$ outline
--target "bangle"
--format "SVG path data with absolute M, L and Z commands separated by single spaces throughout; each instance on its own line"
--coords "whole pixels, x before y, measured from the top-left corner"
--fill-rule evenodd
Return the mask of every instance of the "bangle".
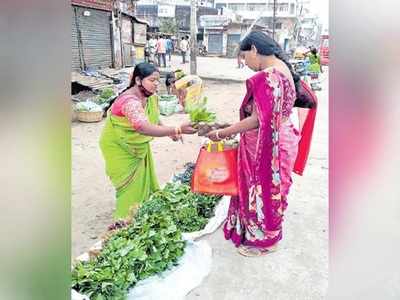
M 175 134 L 176 136 L 180 136 L 182 132 L 180 125 L 179 127 L 178 125 L 175 129 Z
M 215 134 L 217 139 L 220 140 L 221 139 L 219 135 L 219 130 L 217 130 Z

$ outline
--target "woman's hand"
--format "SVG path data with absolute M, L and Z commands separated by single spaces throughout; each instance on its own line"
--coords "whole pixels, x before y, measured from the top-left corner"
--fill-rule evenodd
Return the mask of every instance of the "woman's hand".
M 197 132 L 198 131 L 194 128 L 193 127 L 191 123 L 189 122 L 185 123 L 184 123 L 179 127 L 181 128 L 181 132 L 184 134 L 193 134 Z
M 214 131 L 210 131 L 206 136 L 211 140 L 215 142 L 217 142 L 222 140 L 224 136 L 222 135 L 221 137 L 221 130 L 212 130 Z

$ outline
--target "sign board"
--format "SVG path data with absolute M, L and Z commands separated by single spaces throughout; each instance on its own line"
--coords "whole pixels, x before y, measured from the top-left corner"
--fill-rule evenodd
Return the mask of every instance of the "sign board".
M 204 16 L 200 16 L 200 26 L 203 27 L 218 27 L 228 25 L 230 22 L 230 18 L 224 15 L 202 15 Z
M 175 16 L 175 7 L 176 6 L 172 5 L 159 4 L 158 7 L 158 17 L 165 17 L 174 18 Z
M 135 23 L 133 24 L 134 28 L 134 43 L 136 44 L 140 44 L 145 45 L 146 43 L 147 25 L 145 24 Z

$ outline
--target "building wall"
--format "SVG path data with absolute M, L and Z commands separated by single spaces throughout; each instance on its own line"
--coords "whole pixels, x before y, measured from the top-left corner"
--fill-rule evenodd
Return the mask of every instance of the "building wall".
M 163 0 L 162 3 L 166 5 L 183 5 L 190 6 L 190 0 Z M 214 0 L 201 0 L 197 2 L 199 6 L 208 7 L 214 7 Z M 157 5 L 160 1 L 158 0 L 140 0 L 140 5 Z
M 158 5 L 137 5 L 137 16 L 144 19 L 150 23 L 151 28 L 155 29 L 159 28 L 160 24 L 160 18 L 158 15 Z M 190 31 L 190 6 L 186 5 L 175 5 L 175 19 L 178 24 L 179 30 L 186 31 Z M 197 15 L 197 24 L 200 29 L 200 16 L 205 15 L 218 15 L 218 10 L 214 8 L 204 7 L 199 7 Z
M 216 0 L 215 7 L 218 9 L 225 7 L 232 10 L 246 19 L 255 19 L 259 14 L 259 12 L 263 12 L 262 16 L 273 16 L 273 5 L 272 1 L 267 2 L 264 0 L 253 0 L 249 1 L 243 0 Z M 283 17 L 295 17 L 297 14 L 297 0 L 278 0 L 276 6 L 276 15 Z
M 152 28 L 158 28 L 159 26 L 158 10 L 158 6 L 156 5 L 149 5 L 145 4 L 147 5 L 137 5 L 136 9 L 137 17 L 141 18 L 149 22 L 149 26 Z

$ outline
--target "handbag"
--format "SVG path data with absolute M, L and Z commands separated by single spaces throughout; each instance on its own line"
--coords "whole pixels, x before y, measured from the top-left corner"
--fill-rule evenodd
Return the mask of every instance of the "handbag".
M 220 195 L 227 195 L 234 196 L 238 195 L 238 170 L 237 166 L 238 152 L 238 148 L 225 149 L 224 144 L 220 142 L 215 143 L 211 142 L 206 147 L 202 147 L 200 150 L 192 178 L 191 187 L 193 193 L 200 193 Z M 212 146 L 217 146 L 216 149 Z

